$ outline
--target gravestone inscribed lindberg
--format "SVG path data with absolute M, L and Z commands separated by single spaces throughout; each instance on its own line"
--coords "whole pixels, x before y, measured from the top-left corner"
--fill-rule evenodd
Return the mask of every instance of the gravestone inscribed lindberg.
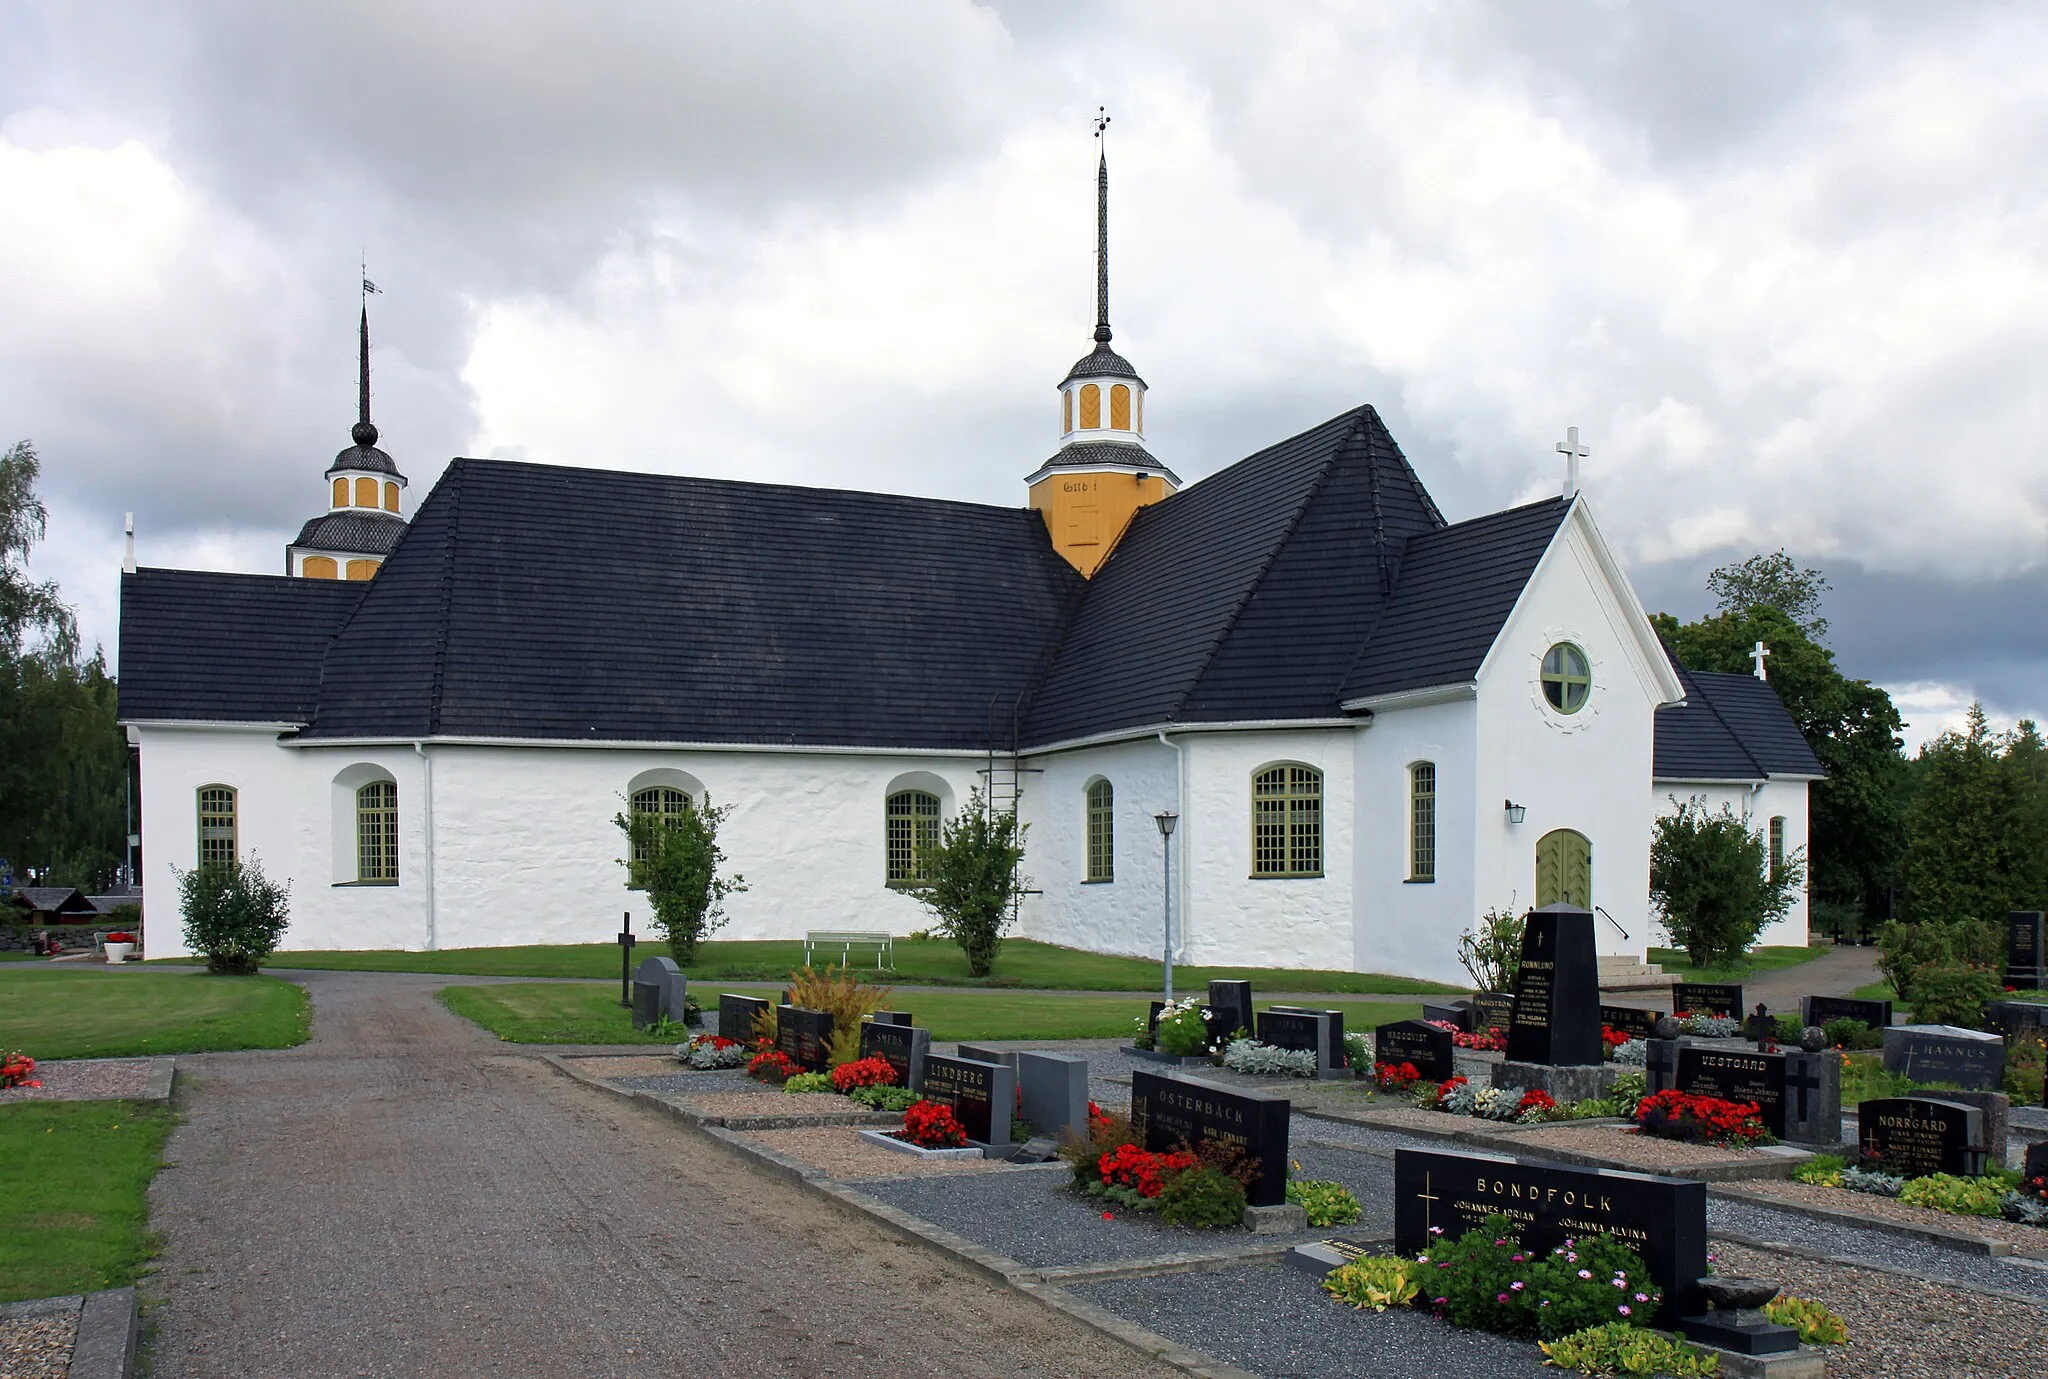
M 1014 1071 L 1008 1066 L 929 1053 L 924 1061 L 922 1097 L 949 1106 L 970 1139 L 984 1146 L 1008 1146 L 1011 1142 L 1011 1117 L 1015 1099 Z
M 1859 1151 L 1868 1164 L 1888 1173 L 1911 1176 L 1945 1173 L 1963 1176 L 1979 1176 L 1985 1164 L 1981 1115 L 1978 1109 L 1934 1098 L 1907 1097 L 1866 1100 L 1858 1104 Z
M 1246 1192 L 1250 1206 L 1269 1206 L 1283 1204 L 1289 1167 L 1288 1144 L 1290 1104 L 1287 1099 L 1256 1092 L 1242 1092 L 1192 1078 L 1138 1070 L 1133 1073 L 1131 1112 L 1132 1130 L 1142 1148 L 1159 1153 L 1211 1139 L 1233 1146 L 1258 1164 L 1258 1175 Z
M 1678 1047 L 1675 1087 L 1691 1095 L 1710 1096 L 1733 1102 L 1756 1102 L 1763 1124 L 1773 1135 L 1784 1139 L 1787 1128 L 1786 1081 L 1786 1055 L 1730 1051 L 1683 1044 Z
M 1374 1033 L 1374 1053 L 1376 1063 L 1413 1064 L 1422 1080 L 1441 1083 L 1454 1075 L 1454 1043 L 1451 1032 L 1420 1021 L 1410 1020 L 1376 1026 Z
M 828 1041 L 833 1031 L 834 1017 L 829 1013 L 784 1004 L 777 1009 L 777 1049 L 786 1055 L 803 1071 L 825 1071 L 829 1062 Z
M 1515 982 L 1513 1015 L 1507 1033 L 1506 1061 L 1555 1066 L 1600 1064 L 1603 1060 L 1599 1018 L 1597 963 L 1592 912 L 1556 903 L 1531 911 L 1526 920 L 1520 966 Z
M 1999 1035 L 1947 1025 L 1911 1025 L 1890 1027 L 1884 1034 L 1883 1065 L 1887 1071 L 1900 1073 L 1920 1083 L 1947 1082 L 1968 1090 L 1997 1091 L 2002 1088 L 2006 1054 L 2004 1039 Z
M 1673 986 L 1674 1012 L 1679 1013 L 1703 1013 L 1741 1020 L 1744 1016 L 1743 987 L 1739 984 L 1697 983 L 1675 982 Z
M 1666 1297 L 1655 1317 L 1662 1322 L 1705 1310 L 1697 1279 L 1706 1274 L 1706 1184 L 1699 1182 L 1611 1170 L 1576 1168 L 1541 1160 L 1400 1147 L 1395 1150 L 1395 1249 L 1409 1256 L 1479 1227 L 1488 1215 L 1503 1213 L 1517 1220 L 1520 1246 L 1539 1258 L 1567 1238 L 1598 1232 L 1610 1234 L 1637 1251 Z M 1441 1227 L 1442 1237 L 1431 1238 L 1431 1227 Z
M 1889 1027 L 1892 1019 L 1892 1005 L 1891 1001 L 1869 1000 L 1828 996 L 1804 996 L 1802 1000 L 1802 1021 L 1803 1025 L 1824 1027 L 1828 1022 L 1841 1019 L 1855 1019 L 1879 1031 Z
M 915 1092 L 921 1090 L 925 1060 L 929 1052 L 929 1031 L 909 1025 L 869 1022 L 861 1026 L 860 1057 L 881 1057 L 895 1071 L 898 1085 Z

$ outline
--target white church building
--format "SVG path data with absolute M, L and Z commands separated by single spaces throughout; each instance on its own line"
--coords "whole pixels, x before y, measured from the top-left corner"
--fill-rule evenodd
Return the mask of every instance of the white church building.
M 1822 771 L 1768 683 L 1677 670 L 1573 482 L 1561 497 L 1449 524 L 1372 407 L 1359 406 L 1186 486 L 1145 448 L 1145 382 L 1109 345 L 1105 173 L 1101 169 L 1096 345 L 1059 384 L 1060 447 L 1028 474 L 1026 507 L 458 458 L 407 519 L 401 476 L 369 424 L 367 380 L 353 441 L 324 476 L 330 505 L 292 545 L 282 577 L 133 568 L 122 577 L 120 713 L 140 753 L 147 951 L 183 952 L 174 868 L 251 856 L 292 888 L 288 949 L 419 949 L 603 941 L 646 900 L 628 886 L 619 811 L 732 805 L 720 842 L 751 888 L 729 900 L 725 939 L 793 938 L 815 929 L 913 931 L 931 923 L 913 896 L 920 842 L 982 786 L 1029 825 L 1019 935 L 1110 953 L 1157 954 L 1169 886 L 1178 962 L 1372 970 L 1460 982 L 1456 940 L 1483 913 L 1567 900 L 1597 908 L 1602 954 L 1639 958 L 1656 938 L 1648 895 L 1651 824 L 1676 798 L 1735 804 L 1787 856 L 1807 845 L 1807 787 Z M 1803 901 L 1764 941 L 1805 942 Z

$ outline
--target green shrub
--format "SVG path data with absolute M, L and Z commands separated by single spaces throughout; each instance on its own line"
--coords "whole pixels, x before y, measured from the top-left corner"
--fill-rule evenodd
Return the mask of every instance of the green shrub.
M 749 889 L 742 876 L 721 877 L 718 872 L 727 859 L 716 838 L 733 806 L 714 807 L 707 791 L 701 801 L 675 814 L 636 809 L 615 816 L 614 823 L 627 837 L 629 856 L 619 862 L 628 869 L 629 883 L 644 890 L 653 911 L 653 925 L 667 941 L 672 958 L 683 967 L 694 963 L 696 943 L 724 925 L 723 898 Z
M 1984 1024 L 1986 1003 L 2002 995 L 2002 986 L 1997 976 L 1987 968 L 1967 963 L 1938 963 L 1920 968 L 1915 974 L 1912 1006 L 1915 1022 L 1953 1025 L 1976 1029 Z
M 248 860 L 208 863 L 187 872 L 172 867 L 178 882 L 186 946 L 205 955 L 209 973 L 234 975 L 255 973 L 276 948 L 288 923 L 288 884 L 270 882 L 253 854 Z
M 1791 1326 L 1799 1331 L 1801 1343 L 1809 1345 L 1844 1345 L 1848 1343 L 1846 1324 L 1843 1319 L 1818 1303 L 1789 1295 L 1781 1295 L 1765 1305 L 1762 1310 L 1770 1320 L 1780 1325 Z
M 1901 1000 L 1914 1004 L 1917 1013 L 1920 973 L 1929 967 L 1967 964 L 1990 968 L 2000 963 L 2003 953 L 2003 936 L 1997 925 L 1969 918 L 1913 923 L 1888 921 L 1879 932 L 1881 951 L 1878 966 Z
M 1195 1056 L 1209 1051 L 1211 1041 L 1208 1014 L 1198 997 L 1189 997 L 1163 1007 L 1155 1031 L 1155 1044 L 1158 1051 L 1169 1055 L 1185 1057 Z
M 2005 1189 L 2004 1185 L 1996 1180 L 1965 1178 L 1947 1174 L 1935 1174 L 1909 1180 L 1898 1193 L 1898 1200 L 1904 1204 L 1929 1208 L 1955 1214 L 1995 1217 L 2002 1215 L 2001 1202 Z
M 934 930 L 958 943 L 967 959 L 971 977 L 987 978 L 1007 928 L 1015 921 L 1017 903 L 1030 884 L 1020 871 L 1026 827 L 1014 810 L 995 807 L 976 786 L 957 815 L 942 822 L 937 842 L 921 839 L 918 851 L 919 872 L 929 878 L 916 884 L 912 894 L 935 916 Z
M 1495 1214 L 1454 1242 L 1441 1243 L 1419 1260 L 1436 1267 L 1428 1276 L 1438 1295 L 1437 1309 L 1457 1326 L 1517 1334 L 1537 1333 L 1549 1339 L 1609 1321 L 1633 1322 L 1653 1317 L 1662 1296 L 1638 1253 L 1604 1234 L 1566 1241 L 1547 1256 L 1536 1256 L 1519 1245 L 1514 1220 Z
M 1420 1291 L 1415 1276 L 1419 1266 L 1411 1261 L 1392 1256 L 1363 1256 L 1333 1270 L 1324 1278 L 1322 1286 L 1339 1301 L 1361 1309 L 1369 1307 L 1376 1312 L 1411 1305 Z
M 891 1086 L 868 1086 L 855 1088 L 847 1094 L 849 1099 L 857 1104 L 876 1111 L 894 1113 L 901 1112 L 920 1099 L 918 1094 L 905 1087 Z
M 1617 1321 L 1571 1333 L 1552 1341 L 1539 1343 L 1548 1365 L 1592 1375 L 1616 1375 L 1675 1376 L 1679 1379 L 1719 1375 L 1719 1357 L 1656 1332 Z
M 1611 1098 L 1586 1098 L 1570 1105 L 1568 1115 L 1553 1117 L 1557 1119 L 1572 1119 L 1613 1118 L 1623 1115 L 1619 1102 Z
M 2016 1105 L 2032 1104 L 2042 1091 L 2044 1076 L 2044 1045 L 2039 1035 L 2027 1034 L 2013 1039 L 2008 1046 L 2002 1088 Z
M 1866 1100 L 1910 1095 L 1915 1084 L 1906 1075 L 1885 1070 L 1879 1058 L 1869 1053 L 1850 1057 L 1842 1070 L 1840 1081 L 1842 1106 L 1848 1107 Z
M 1209 1228 L 1235 1227 L 1241 1223 L 1246 1206 L 1245 1190 L 1238 1181 L 1219 1170 L 1203 1163 L 1174 1174 L 1166 1179 L 1157 1200 L 1161 1218 L 1170 1225 Z
M 1847 1017 L 1841 1017 L 1827 1022 L 1823 1028 L 1830 1045 L 1839 1047 L 1845 1050 L 1867 1050 L 1881 1048 L 1883 1040 L 1882 1032 L 1862 1021 Z
M 1835 1187 L 1841 1186 L 1841 1175 L 1846 1163 L 1843 1157 L 1830 1154 L 1818 1154 L 1796 1167 L 1792 1175 L 1795 1181 L 1808 1184 Z
M 1616 1106 L 1615 1114 L 1630 1119 L 1634 1119 L 1640 1102 L 1647 1094 L 1647 1073 L 1641 1069 L 1623 1073 L 1616 1079 L 1606 1099 Z
M 1480 918 L 1478 929 L 1462 932 L 1458 942 L 1458 960 L 1472 978 L 1478 991 L 1510 992 L 1518 973 L 1523 944 L 1525 920 L 1510 910 L 1490 910 Z
M 834 1091 L 829 1074 L 821 1072 L 800 1072 L 787 1078 L 783 1084 L 783 1092 L 795 1094 L 822 1093 Z
M 1361 1206 L 1353 1193 L 1338 1182 L 1318 1180 L 1291 1180 L 1286 1186 L 1286 1200 L 1305 1208 L 1308 1225 L 1318 1228 L 1356 1223 L 1361 1216 Z

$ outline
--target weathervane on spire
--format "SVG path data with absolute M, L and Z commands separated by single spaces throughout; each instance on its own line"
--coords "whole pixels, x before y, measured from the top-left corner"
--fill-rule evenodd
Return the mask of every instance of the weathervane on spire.
M 1094 136 L 1098 142 L 1098 229 L 1097 320 L 1093 338 L 1098 342 L 1106 344 L 1113 338 L 1108 319 L 1108 249 L 1107 226 L 1108 204 L 1108 177 L 1106 165 L 1106 130 L 1113 119 L 1106 114 L 1106 107 L 1099 106 L 1094 123 Z

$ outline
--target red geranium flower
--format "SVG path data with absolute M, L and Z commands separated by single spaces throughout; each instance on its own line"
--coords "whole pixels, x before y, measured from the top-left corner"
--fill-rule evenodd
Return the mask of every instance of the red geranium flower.
M 904 1127 L 899 1137 L 922 1148 L 964 1148 L 969 1144 L 965 1131 L 949 1107 L 941 1103 L 921 1099 L 907 1108 L 904 1114 Z
M 897 1079 L 895 1069 L 884 1059 L 878 1056 L 871 1056 L 833 1068 L 830 1075 L 834 1090 L 844 1095 L 859 1087 L 894 1085 Z

